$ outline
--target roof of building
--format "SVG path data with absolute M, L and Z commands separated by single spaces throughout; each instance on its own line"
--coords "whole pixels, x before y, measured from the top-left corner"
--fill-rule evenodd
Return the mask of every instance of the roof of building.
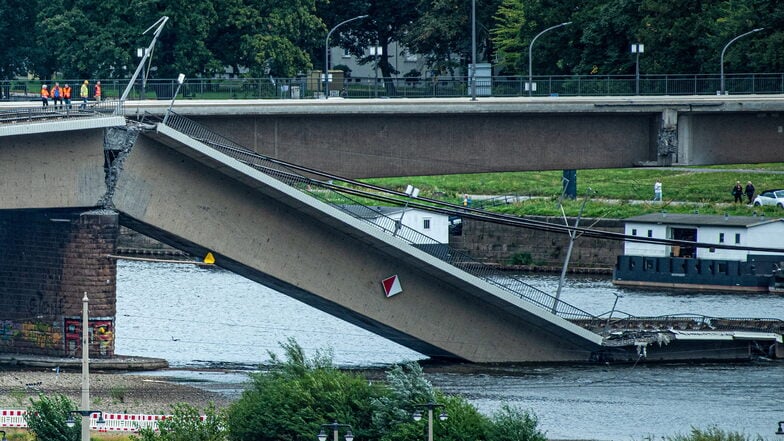
M 627 218 L 623 220 L 627 223 L 640 223 L 697 226 L 720 226 L 743 227 L 748 228 L 770 223 L 784 221 L 784 219 L 778 218 L 767 218 L 764 216 L 733 216 L 711 215 L 688 214 L 653 213 Z

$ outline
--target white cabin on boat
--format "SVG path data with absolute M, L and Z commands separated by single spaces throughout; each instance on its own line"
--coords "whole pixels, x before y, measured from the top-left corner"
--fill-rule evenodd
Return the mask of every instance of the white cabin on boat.
M 647 238 L 669 239 L 703 243 L 752 247 L 781 248 L 781 253 L 711 248 L 680 247 L 668 245 L 625 241 L 623 254 L 633 256 L 701 258 L 745 261 L 749 254 L 784 254 L 784 219 L 761 216 L 733 216 L 657 213 L 638 216 L 625 219 L 625 235 Z

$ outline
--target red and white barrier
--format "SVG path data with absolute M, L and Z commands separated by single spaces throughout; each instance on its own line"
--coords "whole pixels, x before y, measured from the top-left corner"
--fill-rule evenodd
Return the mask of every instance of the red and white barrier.
M 97 424 L 99 413 L 94 413 L 90 415 L 90 429 L 102 432 L 137 432 L 143 428 L 151 428 L 156 431 L 158 422 L 171 417 L 170 415 L 125 414 L 111 413 L 102 413 L 105 423 L 101 425 Z M 25 428 L 28 426 L 25 418 L 26 410 L 0 410 L 0 427 Z

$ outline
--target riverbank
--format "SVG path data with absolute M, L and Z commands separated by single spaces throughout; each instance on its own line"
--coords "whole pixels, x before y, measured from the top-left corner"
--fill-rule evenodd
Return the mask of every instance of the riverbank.
M 90 394 L 91 408 L 109 413 L 148 414 L 171 414 L 171 405 L 178 403 L 186 403 L 194 406 L 201 410 L 213 402 L 217 407 L 227 407 L 233 399 L 223 394 L 206 390 L 187 384 L 170 382 L 168 378 L 130 373 L 90 372 Z M 3 368 L 0 372 L 0 409 L 26 409 L 30 404 L 30 399 L 35 399 L 41 394 L 49 396 L 60 394 L 68 397 L 75 403 L 79 403 L 81 395 L 81 373 L 79 369 L 57 371 L 50 368 Z

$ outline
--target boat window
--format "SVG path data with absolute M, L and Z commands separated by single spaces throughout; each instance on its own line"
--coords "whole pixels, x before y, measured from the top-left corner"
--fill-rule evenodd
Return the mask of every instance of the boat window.
M 741 237 L 740 233 L 736 233 L 735 236 L 735 244 L 740 244 L 741 242 Z
M 725 263 L 718 263 L 718 272 L 722 274 L 727 274 L 727 264 Z
M 630 233 L 634 236 L 638 235 L 637 234 L 637 229 L 632 229 L 632 233 Z
M 725 238 L 723 237 L 725 236 L 724 233 L 719 233 L 719 243 L 724 243 Z
M 649 229 L 648 232 L 648 237 L 651 238 L 653 237 L 653 233 L 652 230 Z

